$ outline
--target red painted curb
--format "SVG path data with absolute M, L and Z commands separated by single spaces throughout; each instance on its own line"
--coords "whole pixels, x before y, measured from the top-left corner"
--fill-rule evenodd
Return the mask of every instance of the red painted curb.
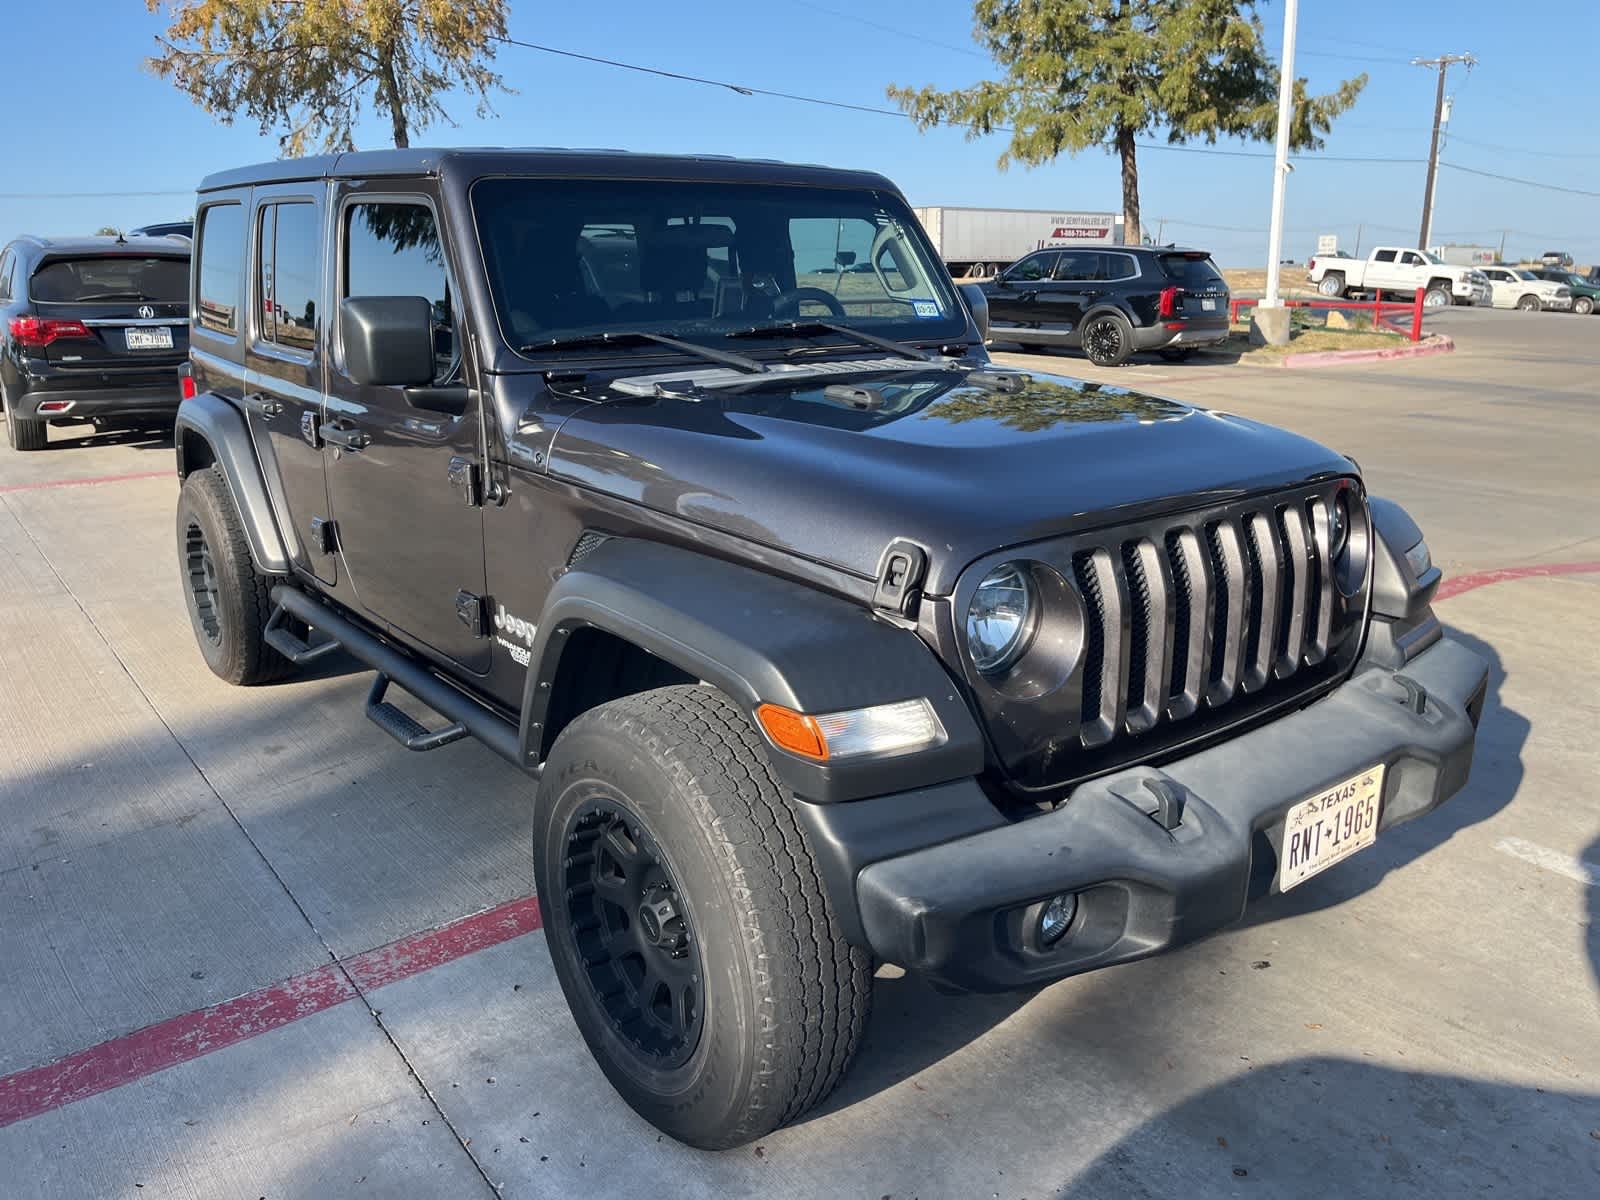
M 231 1000 L 170 1019 L 86 1049 L 55 1062 L 0 1077 L 0 1128 L 124 1085 L 164 1069 L 191 1060 L 282 1027 L 356 998 L 358 994 L 389 984 L 542 927 L 536 899 L 527 897 L 345 959 L 342 965 L 357 987 L 334 964 L 324 966 Z
M 1453 340 L 1446 335 L 1431 335 L 1419 343 L 1392 348 L 1310 352 L 1285 355 L 1280 362 L 1281 367 L 1288 369 L 1311 368 L 1358 362 L 1418 357 L 1450 352 L 1454 349 Z
M 1559 564 L 1536 565 L 1486 570 L 1448 578 L 1441 584 L 1435 595 L 1435 601 L 1441 601 L 1490 584 L 1521 579 L 1541 577 L 1555 577 L 1573 574 L 1600 573 L 1600 562 L 1576 562 Z
M 61 488 L 96 486 L 106 484 L 164 478 L 176 480 L 176 470 L 166 470 L 107 476 L 0 485 L 0 493 L 8 493 Z

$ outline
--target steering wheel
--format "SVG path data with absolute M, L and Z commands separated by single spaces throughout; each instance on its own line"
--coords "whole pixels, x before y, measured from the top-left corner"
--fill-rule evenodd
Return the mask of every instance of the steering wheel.
M 798 318 L 800 305 L 804 302 L 811 301 L 824 305 L 833 317 L 844 319 L 847 315 L 843 306 L 834 295 L 820 288 L 805 286 L 801 286 L 785 291 L 774 297 L 772 302 L 774 315 L 786 318 Z

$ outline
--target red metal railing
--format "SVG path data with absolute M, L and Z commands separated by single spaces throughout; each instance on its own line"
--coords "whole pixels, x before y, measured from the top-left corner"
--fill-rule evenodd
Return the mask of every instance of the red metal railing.
M 1383 301 L 1383 290 L 1377 290 L 1373 301 L 1283 299 L 1283 307 L 1371 313 L 1374 330 L 1383 326 L 1416 342 L 1421 340 L 1425 289 L 1418 288 L 1413 298 L 1403 301 Z M 1230 300 L 1229 312 L 1230 322 L 1238 322 L 1241 308 L 1260 305 L 1259 299 L 1243 298 Z M 1409 323 L 1402 323 L 1399 319 L 1403 314 L 1410 315 Z

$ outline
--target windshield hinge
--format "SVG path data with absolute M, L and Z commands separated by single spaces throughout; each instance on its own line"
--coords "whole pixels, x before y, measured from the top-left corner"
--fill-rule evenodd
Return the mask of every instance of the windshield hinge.
M 921 597 L 921 586 L 926 573 L 927 555 L 921 547 L 904 539 L 898 539 L 890 544 L 881 559 L 873 601 L 875 609 L 902 617 L 915 618 Z
M 453 456 L 448 463 L 448 476 L 451 486 L 462 494 L 463 502 L 470 507 L 482 507 L 484 502 L 482 470 L 479 464 L 469 459 L 459 456 Z

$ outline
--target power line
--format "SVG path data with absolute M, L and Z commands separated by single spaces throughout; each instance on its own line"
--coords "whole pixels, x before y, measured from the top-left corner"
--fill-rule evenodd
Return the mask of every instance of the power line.
M 1492 179 L 1519 184 L 1540 189 L 1588 197 L 1600 197 L 1600 191 L 1569 187 L 1495 173 L 1440 161 L 1439 166 L 1459 172 Z
M 827 7 L 808 0 L 790 0 L 795 4 L 824 14 L 834 18 L 851 22 L 899 36 L 928 45 L 989 61 L 989 55 L 971 46 L 960 46 L 925 36 L 921 34 Z
M 1525 147 L 1514 147 L 1488 143 L 1467 138 L 1451 132 L 1450 137 L 1452 141 L 1502 153 L 1520 153 L 1544 157 L 1586 159 L 1600 159 L 1600 154 L 1576 152 L 1539 150 Z

